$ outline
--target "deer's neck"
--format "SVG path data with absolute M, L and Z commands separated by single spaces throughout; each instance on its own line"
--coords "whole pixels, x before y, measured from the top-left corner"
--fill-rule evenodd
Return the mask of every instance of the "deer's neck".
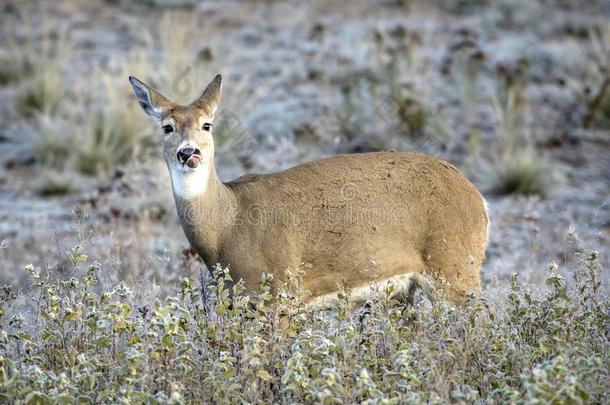
M 208 266 L 222 261 L 219 255 L 221 238 L 224 230 L 230 223 L 230 213 L 234 211 L 235 200 L 229 188 L 223 184 L 217 175 L 212 161 L 205 167 L 200 167 L 195 171 L 186 173 L 170 169 L 175 200 L 180 221 L 186 236 L 192 246 L 203 258 Z

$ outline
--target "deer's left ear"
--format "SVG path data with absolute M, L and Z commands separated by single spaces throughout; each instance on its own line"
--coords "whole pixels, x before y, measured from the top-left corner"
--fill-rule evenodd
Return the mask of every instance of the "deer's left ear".
M 208 85 L 200 97 L 190 105 L 204 111 L 208 116 L 213 116 L 216 111 L 220 101 L 222 81 L 222 78 L 220 74 L 217 74 L 214 78 Z
M 162 95 L 151 87 L 130 75 L 129 80 L 135 94 L 140 105 L 149 116 L 159 122 L 161 122 L 166 111 L 172 108 L 172 103 Z

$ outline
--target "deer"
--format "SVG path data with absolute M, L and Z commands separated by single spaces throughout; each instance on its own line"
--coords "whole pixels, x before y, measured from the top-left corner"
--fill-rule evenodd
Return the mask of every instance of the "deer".
M 392 296 L 411 303 L 418 287 L 427 294 L 442 280 L 446 288 L 443 296 L 456 305 L 480 293 L 480 274 L 488 237 L 489 220 L 486 202 L 475 186 L 450 163 L 421 153 L 392 151 L 338 155 L 301 164 L 283 171 L 266 174 L 248 174 L 227 182 L 222 182 L 216 172 L 213 132 L 214 117 L 220 102 L 222 82 L 221 75 L 216 75 L 197 99 L 187 106 L 174 103 L 150 86 L 130 75 L 129 80 L 139 104 L 161 129 L 163 156 L 169 170 L 177 214 L 188 242 L 207 265 L 219 265 L 227 269 L 234 280 L 244 279 L 247 294 L 256 295 L 264 273 L 272 275 L 275 285 L 285 279 L 286 269 L 303 268 L 302 289 L 310 293 L 302 299 L 308 306 L 317 307 L 332 303 L 341 288 L 348 288 L 353 300 L 362 302 L 373 294 L 372 282 L 381 290 L 391 285 Z

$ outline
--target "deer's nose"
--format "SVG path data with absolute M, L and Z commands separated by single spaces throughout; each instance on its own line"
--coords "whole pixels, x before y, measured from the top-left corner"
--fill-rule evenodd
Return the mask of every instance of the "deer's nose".
M 187 145 L 180 149 L 177 154 L 178 160 L 182 163 L 186 163 L 192 155 L 200 155 L 200 151 L 196 148 L 193 147 L 189 145 Z

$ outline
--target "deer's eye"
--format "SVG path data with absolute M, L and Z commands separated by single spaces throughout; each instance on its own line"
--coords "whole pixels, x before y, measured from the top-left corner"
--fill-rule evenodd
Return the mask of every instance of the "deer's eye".
M 164 133 L 167 134 L 171 133 L 175 130 L 174 129 L 171 125 L 166 125 L 162 127 Z
M 204 123 L 202 127 L 203 130 L 206 131 L 210 131 L 213 125 L 210 123 Z

